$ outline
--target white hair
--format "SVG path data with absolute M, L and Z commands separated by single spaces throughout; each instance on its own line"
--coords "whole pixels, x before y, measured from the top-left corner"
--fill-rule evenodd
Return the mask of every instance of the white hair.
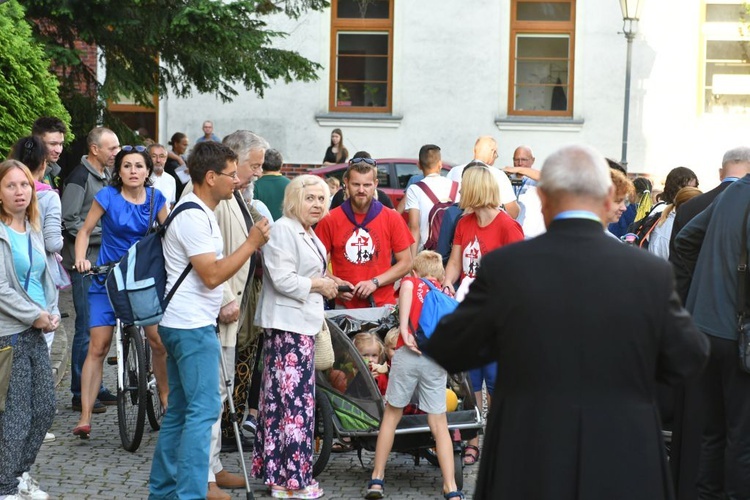
M 562 148 L 551 155 L 544 162 L 538 187 L 548 193 L 568 193 L 572 195 L 599 199 L 606 198 L 612 185 L 609 166 L 604 157 L 591 147 L 583 145 L 573 145 Z

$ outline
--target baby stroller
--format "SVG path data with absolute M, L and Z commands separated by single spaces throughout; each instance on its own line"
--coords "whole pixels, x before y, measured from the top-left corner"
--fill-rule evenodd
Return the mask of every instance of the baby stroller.
M 330 370 L 316 372 L 316 418 L 313 473 L 315 477 L 324 470 L 329 460 L 334 438 L 347 439 L 358 453 L 361 462 L 361 450 L 374 451 L 380 424 L 384 411 L 384 401 L 367 365 L 350 339 L 361 331 L 376 331 L 382 338 L 390 327 L 398 324 L 390 307 L 325 311 L 335 356 L 334 366 Z M 458 401 L 455 411 L 447 413 L 448 426 L 454 442 L 455 479 L 459 490 L 463 487 L 462 441 L 475 437 L 482 426 L 482 421 L 468 377 L 463 373 L 448 376 L 448 385 L 456 394 Z M 432 450 L 435 445 L 427 421 L 427 414 L 404 415 L 396 430 L 393 451 L 413 454 L 416 465 L 422 457 L 437 466 L 437 459 Z

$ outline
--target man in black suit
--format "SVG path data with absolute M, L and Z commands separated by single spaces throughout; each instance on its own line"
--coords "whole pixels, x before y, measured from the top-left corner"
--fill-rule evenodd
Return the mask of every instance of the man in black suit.
M 705 403 L 700 396 L 695 383 L 688 381 L 684 386 L 674 387 L 674 401 L 670 466 L 675 486 L 677 500 L 698 500 L 698 491 L 696 485 L 699 463 L 699 456 L 705 411 Z M 724 155 L 719 173 L 721 182 L 717 187 L 690 200 L 677 209 L 670 241 L 670 255 L 669 260 L 674 269 L 677 291 L 684 305 L 686 302 L 692 276 L 692 270 L 688 269 L 687 264 L 682 255 L 675 247 L 674 241 L 678 233 L 694 218 L 709 206 L 717 196 L 735 181 L 750 173 L 750 148 L 738 147 L 727 151 Z
M 554 153 L 545 161 L 538 188 L 548 232 L 536 238 L 507 246 L 484 257 L 475 282 L 456 311 L 443 319 L 424 351 L 452 373 L 498 361 L 499 375 L 490 412 L 475 499 L 595 500 L 670 499 L 672 494 L 654 390 L 658 380 L 674 383 L 701 370 L 708 356 L 708 341 L 694 326 L 675 293 L 670 266 L 662 260 L 605 236 L 602 221 L 613 203 L 609 170 L 603 156 L 585 146 L 571 146 Z
M 721 192 L 733 182 L 743 177 L 750 172 L 750 148 L 744 147 L 739 147 L 727 151 L 723 156 L 722 165 L 719 171 L 721 182 L 717 187 L 686 202 L 676 210 L 670 242 L 670 261 L 675 269 L 676 287 L 681 299 L 685 303 L 690 283 L 690 275 L 686 269 L 680 253 L 675 251 L 674 242 L 675 238 L 682 228 L 701 212 L 707 208 Z
M 699 473 L 701 443 L 708 403 L 703 396 L 698 379 L 687 380 L 684 386 L 675 387 L 674 421 L 672 425 L 672 451 L 669 465 L 672 471 L 677 500 L 697 500 L 699 497 L 697 484 Z M 699 214 L 709 207 L 718 196 L 730 185 L 750 172 L 750 148 L 738 147 L 725 152 L 719 172 L 721 183 L 713 189 L 694 198 L 678 208 L 672 228 L 672 236 L 669 243 L 670 248 L 669 259 L 674 269 L 677 292 L 685 305 L 693 275 L 691 263 L 675 245 L 675 240 L 682 229 Z

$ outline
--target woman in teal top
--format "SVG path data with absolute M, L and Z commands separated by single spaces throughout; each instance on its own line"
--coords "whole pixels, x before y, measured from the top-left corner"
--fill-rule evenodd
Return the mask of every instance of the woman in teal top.
M 12 349 L 12 361 L 4 412 L 0 414 L 0 496 L 17 494 L 24 498 L 49 498 L 28 474 L 55 415 L 55 395 L 49 356 L 43 333 L 56 330 L 61 319 L 57 305 L 57 290 L 46 267 L 44 240 L 41 231 L 34 181 L 28 169 L 19 161 L 9 160 L 0 164 L 0 353 Z

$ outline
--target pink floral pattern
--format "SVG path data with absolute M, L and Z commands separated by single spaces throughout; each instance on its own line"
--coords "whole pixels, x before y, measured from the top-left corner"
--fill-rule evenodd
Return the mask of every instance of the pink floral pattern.
M 263 369 L 257 430 L 252 465 L 252 476 L 263 479 L 266 484 L 282 486 L 290 490 L 298 490 L 314 483 L 312 473 L 315 399 L 314 358 L 314 337 L 280 330 L 265 329 L 263 339 Z

